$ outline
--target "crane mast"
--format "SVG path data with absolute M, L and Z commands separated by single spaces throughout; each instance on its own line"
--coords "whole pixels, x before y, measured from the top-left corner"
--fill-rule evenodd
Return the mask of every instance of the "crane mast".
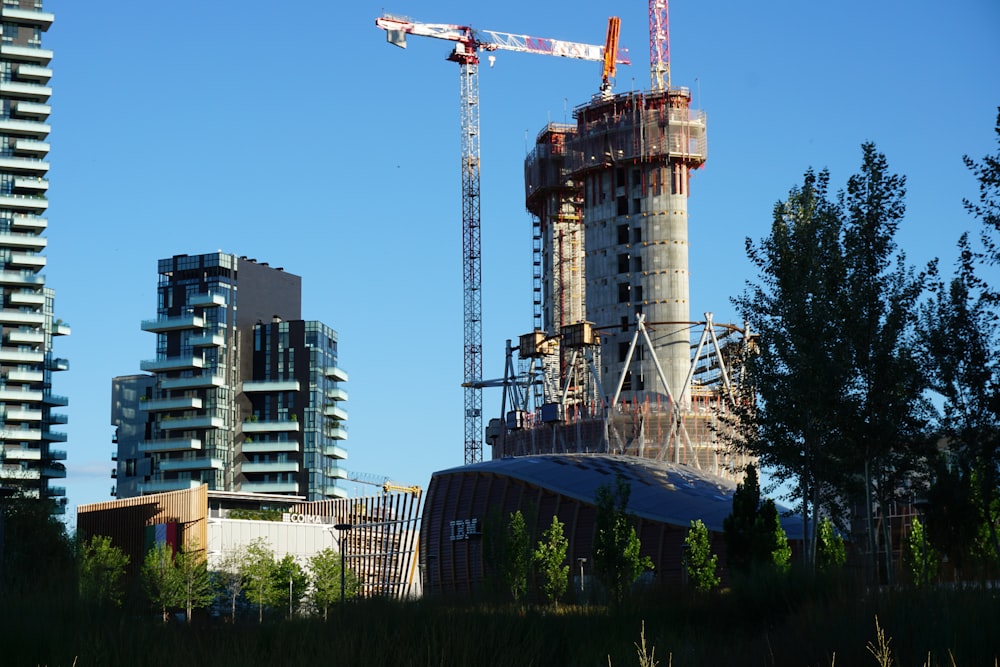
M 670 84 L 669 20 L 668 15 L 668 0 L 649 0 L 649 26 L 651 87 L 653 91 L 660 91 L 669 90 Z
M 593 45 L 486 30 L 476 30 L 462 25 L 422 23 L 389 14 L 376 19 L 376 26 L 386 31 L 389 43 L 405 48 L 407 35 L 430 37 L 455 42 L 454 50 L 447 59 L 460 64 L 461 151 L 463 260 L 464 378 L 462 383 L 464 395 L 464 464 L 473 464 L 483 460 L 482 385 L 482 332 L 480 162 L 480 127 L 478 71 L 479 59 L 478 52 L 502 50 L 556 56 L 600 62 L 605 60 L 604 47 Z M 627 50 L 616 50 L 614 61 L 629 65 Z

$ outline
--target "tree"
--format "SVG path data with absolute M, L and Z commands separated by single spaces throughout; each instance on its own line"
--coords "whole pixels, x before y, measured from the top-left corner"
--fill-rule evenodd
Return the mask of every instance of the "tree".
M 13 596 L 58 596 L 77 591 L 76 568 L 72 542 L 66 532 L 66 526 L 55 513 L 55 503 L 49 499 L 39 499 L 17 494 L 11 497 L 0 496 L 0 600 L 14 600 Z
M 246 581 L 245 554 L 238 551 L 230 551 L 225 554 L 215 574 L 215 582 L 217 591 L 229 604 L 231 613 L 230 620 L 235 623 L 237 601 L 243 591 Z
M 82 544 L 80 550 L 79 577 L 79 587 L 81 599 L 98 606 L 110 605 L 116 607 L 121 607 L 123 592 L 123 582 L 129 558 L 119 547 L 113 545 L 110 537 L 95 535 Z
M 790 567 L 791 549 L 788 543 L 786 534 L 781 525 L 776 505 L 773 499 L 766 499 L 762 503 L 755 527 L 753 549 L 755 562 L 769 568 L 773 568 L 781 573 L 787 573 Z
M 177 569 L 174 565 L 174 555 L 172 546 L 161 542 L 147 552 L 141 571 L 143 585 L 151 604 L 161 612 L 163 623 L 169 621 L 169 609 L 182 604 L 182 587 Z
M 196 541 L 192 541 L 188 546 L 177 553 L 174 559 L 178 590 L 178 596 L 177 603 L 185 609 L 186 622 L 191 623 L 193 609 L 205 607 L 212 603 L 214 597 L 212 581 L 207 565 L 206 554 L 199 547 Z
M 746 411 L 753 428 L 743 444 L 782 481 L 796 482 L 791 498 L 797 501 L 803 518 L 807 562 L 814 563 L 816 516 L 843 516 L 846 502 L 864 508 L 862 520 L 870 573 L 874 573 L 878 552 L 886 554 L 886 572 L 891 582 L 891 533 L 884 515 L 902 485 L 924 461 L 922 445 L 928 406 L 924 396 L 925 383 L 914 343 L 917 306 L 926 277 L 911 270 L 893 240 L 904 215 L 905 178 L 890 173 L 885 157 L 870 143 L 862 145 L 862 167 L 833 202 L 828 193 L 829 173 L 806 171 L 803 186 L 791 189 L 787 200 L 776 205 L 770 235 L 757 244 L 747 240 L 747 251 L 760 276 L 734 304 L 760 335 L 760 352 L 746 368 L 758 398 Z
M 595 574 L 605 587 L 610 600 L 614 604 L 620 604 L 632 585 L 644 571 L 653 567 L 652 560 L 647 556 L 640 556 L 641 544 L 627 513 L 627 509 L 631 488 L 627 481 L 620 475 L 616 475 L 613 488 L 610 483 L 599 487 L 596 494 L 596 531 L 593 556 Z
M 329 547 L 311 556 L 308 562 L 311 587 L 311 603 L 316 610 L 322 612 L 323 618 L 327 620 L 329 607 L 335 604 L 342 598 L 341 589 L 341 563 L 339 554 Z M 358 580 L 353 571 L 347 569 L 344 573 L 344 599 L 349 599 L 357 596 Z
M 280 594 L 281 601 L 287 602 L 288 620 L 293 617 L 295 611 L 299 606 L 306 592 L 308 584 L 308 576 L 301 566 L 291 554 L 286 554 L 281 560 L 276 562 L 273 573 L 274 577 L 274 585 L 276 602 Z
M 258 622 L 262 624 L 264 607 L 273 604 L 280 589 L 276 589 L 274 572 L 276 568 L 275 557 L 265 538 L 260 538 L 247 545 L 244 566 L 245 593 L 248 600 L 258 607 Z
M 928 587 L 937 576 L 938 564 L 938 555 L 927 539 L 926 533 L 923 526 L 917 517 L 914 517 L 906 544 L 905 557 L 911 571 L 915 585 L 919 587 Z
M 717 556 L 711 553 L 711 549 L 708 530 L 702 521 L 698 519 L 691 522 L 689 530 L 685 538 L 684 566 L 688 576 L 695 586 L 696 590 L 702 593 L 709 592 L 720 583 L 721 579 L 717 574 Z
M 542 591 L 549 602 L 558 608 L 558 599 L 567 591 L 569 566 L 566 562 L 566 557 L 568 549 L 568 540 L 564 535 L 564 524 L 560 522 L 557 516 L 553 515 L 551 524 L 544 532 L 533 554 L 533 559 L 542 578 Z
M 837 531 L 829 517 L 824 517 L 817 526 L 817 541 L 816 562 L 817 570 L 821 572 L 829 572 L 843 566 L 846 562 L 846 553 L 843 539 Z
M 723 529 L 726 546 L 727 565 L 730 570 L 744 574 L 748 573 L 752 565 L 754 534 L 757 524 L 760 506 L 760 491 L 756 467 L 750 463 L 746 468 L 744 480 L 738 484 L 732 500 L 732 513 L 723 520 Z
M 518 602 L 526 594 L 528 578 L 531 561 L 530 538 L 523 513 L 518 510 L 511 513 L 505 529 L 505 547 L 503 551 L 504 559 L 501 565 L 501 576 L 511 594 L 513 601 Z
M 769 235 L 757 243 L 746 238 L 746 253 L 760 276 L 757 283 L 748 282 L 747 290 L 732 302 L 759 335 L 757 352 L 747 360 L 747 384 L 755 391 L 737 415 L 744 428 L 737 431 L 742 437 L 736 444 L 758 458 L 761 466 L 767 466 L 778 484 L 792 483 L 790 499 L 797 502 L 803 520 L 805 561 L 812 562 L 815 519 L 821 509 L 839 514 L 844 472 L 837 459 L 839 399 L 845 395 L 849 379 L 849 359 L 839 322 L 845 308 L 842 287 L 847 277 L 842 243 L 843 223 L 829 192 L 829 172 L 806 170 L 802 185 L 791 188 L 787 200 L 776 203 Z

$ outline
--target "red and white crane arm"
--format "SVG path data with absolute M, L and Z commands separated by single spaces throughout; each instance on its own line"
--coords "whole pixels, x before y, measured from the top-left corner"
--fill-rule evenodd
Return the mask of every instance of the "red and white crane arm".
M 466 52 L 502 50 L 555 56 L 594 61 L 603 61 L 605 46 L 595 45 L 488 30 L 477 30 L 467 26 L 449 24 L 423 23 L 389 15 L 384 15 L 376 19 L 376 26 L 387 31 L 387 38 L 391 43 L 406 48 L 406 35 L 429 37 L 460 43 L 466 46 Z M 618 49 L 615 60 L 619 64 L 630 64 L 627 49 Z

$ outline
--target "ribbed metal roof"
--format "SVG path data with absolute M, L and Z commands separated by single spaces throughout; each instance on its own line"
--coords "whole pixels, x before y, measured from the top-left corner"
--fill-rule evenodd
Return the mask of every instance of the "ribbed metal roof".
M 520 480 L 593 505 L 598 487 L 614 483 L 615 475 L 620 475 L 631 485 L 628 513 L 644 518 L 688 528 L 692 520 L 701 519 L 708 529 L 715 532 L 723 532 L 723 520 L 732 512 L 732 497 L 736 487 L 735 483 L 700 471 L 688 466 L 629 456 L 598 454 L 560 454 L 516 457 L 489 461 L 436 472 L 434 476 L 461 473 L 480 473 L 501 475 Z M 782 517 L 782 525 L 790 539 L 800 539 L 802 532 L 798 516 Z M 787 511 L 779 505 L 779 512 Z

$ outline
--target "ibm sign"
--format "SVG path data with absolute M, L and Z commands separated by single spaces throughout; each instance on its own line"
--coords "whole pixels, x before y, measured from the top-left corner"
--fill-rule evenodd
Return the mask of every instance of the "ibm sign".
M 451 541 L 464 540 L 468 540 L 471 536 L 480 535 L 477 518 L 472 519 L 456 520 L 450 522 L 451 533 L 450 537 Z

